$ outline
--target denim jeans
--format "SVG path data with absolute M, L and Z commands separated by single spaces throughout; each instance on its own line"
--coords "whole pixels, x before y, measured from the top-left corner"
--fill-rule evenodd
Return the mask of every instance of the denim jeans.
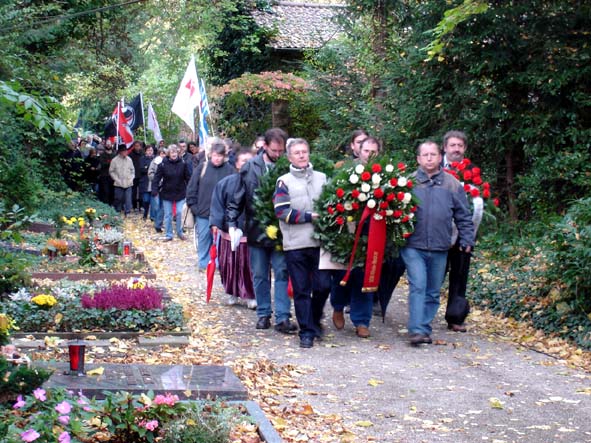
M 274 276 L 274 293 L 275 315 L 275 323 L 278 324 L 290 318 L 291 302 L 287 294 L 288 276 L 286 264 L 284 255 L 282 251 L 278 251 L 273 247 L 267 247 L 269 248 L 249 246 L 249 252 L 255 295 L 257 303 L 257 317 L 270 317 L 273 312 L 271 306 L 271 289 L 270 266 L 273 270 Z
M 124 210 L 125 214 L 129 214 L 131 212 L 132 202 L 132 187 L 125 188 L 114 186 L 114 207 L 117 212 Z
M 196 217 L 196 224 L 194 232 L 197 241 L 198 269 L 206 269 L 210 259 L 209 251 L 213 243 L 213 239 L 210 228 L 209 218 L 200 217 Z
M 167 238 L 173 238 L 172 218 L 173 218 L 172 212 L 173 204 L 175 202 L 168 200 L 162 200 L 162 203 L 164 211 L 164 223 L 166 235 Z M 179 237 L 182 235 L 182 211 L 185 201 L 184 199 L 176 201 L 176 232 Z
M 333 271 L 333 282 L 331 292 L 331 303 L 335 311 L 342 312 L 346 305 L 350 304 L 350 317 L 354 326 L 364 326 L 369 327 L 372 316 L 373 302 L 374 292 L 365 293 L 361 291 L 363 286 L 364 274 L 364 268 L 357 267 L 352 269 L 346 286 L 341 286 L 340 282 L 345 275 L 345 271 Z
M 299 327 L 299 337 L 313 337 L 321 336 L 321 331 L 320 322 L 322 317 L 324 306 L 329 294 L 329 285 L 323 280 L 330 276 L 325 272 L 318 269 L 319 254 L 320 248 L 304 248 L 300 249 L 285 251 L 285 257 L 288 273 L 293 287 L 295 312 Z
M 406 247 L 401 250 L 401 255 L 406 265 L 409 284 L 409 311 L 408 330 L 409 334 L 419 333 L 428 335 L 432 333 L 431 323 L 435 316 L 440 304 L 440 290 L 444 279 L 447 259 L 447 251 L 430 251 Z
M 159 196 L 152 196 L 150 205 L 154 210 L 155 215 L 154 216 L 154 226 L 156 229 L 160 229 L 163 227 L 164 215 L 163 201 L 161 200 Z

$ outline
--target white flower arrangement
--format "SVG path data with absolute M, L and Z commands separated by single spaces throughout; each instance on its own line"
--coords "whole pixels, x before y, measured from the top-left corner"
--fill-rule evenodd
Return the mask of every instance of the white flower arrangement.
M 352 184 L 357 184 L 359 181 L 359 176 L 356 174 L 351 174 L 349 178 L 349 182 Z
M 360 174 L 364 172 L 365 168 L 363 164 L 357 164 L 355 168 L 355 172 L 358 174 Z
M 124 236 L 123 232 L 122 232 L 117 229 L 112 228 L 108 229 L 100 228 L 95 231 L 95 235 L 99 242 L 103 244 L 114 244 L 120 242 L 124 240 Z
M 371 189 L 371 185 L 370 187 L 369 183 L 363 183 L 361 186 L 361 192 L 364 193 L 368 193 Z M 361 198 L 361 193 L 360 196 Z M 364 200 L 359 200 L 362 201 Z

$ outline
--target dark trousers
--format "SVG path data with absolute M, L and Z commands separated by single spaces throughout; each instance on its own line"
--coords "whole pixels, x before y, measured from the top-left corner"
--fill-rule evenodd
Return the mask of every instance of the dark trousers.
M 449 291 L 447 304 L 445 318 L 448 323 L 460 325 L 463 324 L 469 312 L 469 304 L 466 298 L 467 284 L 469 273 L 471 254 L 460 250 L 458 243 L 449 250 L 447 265 L 449 269 Z
M 386 309 L 391 299 L 393 293 L 400 279 L 407 269 L 400 255 L 398 257 L 384 261 L 381 271 L 379 287 L 377 293 L 375 302 L 379 302 L 383 313 L 385 316 Z
M 98 197 L 101 202 L 111 205 L 113 205 L 114 199 L 114 190 L 113 181 L 111 177 L 107 176 L 100 176 L 98 179 Z
M 132 191 L 132 207 L 134 210 L 137 209 L 141 209 L 141 197 L 139 191 L 139 178 L 134 178 L 133 182 Z
M 330 275 L 318 269 L 319 255 L 319 248 L 304 248 L 284 252 L 288 272 L 294 292 L 294 303 L 296 318 L 300 329 L 299 333 L 300 337 L 316 337 L 321 335 L 320 321 L 322 317 L 324 306 L 330 291 L 330 285 L 326 280 Z

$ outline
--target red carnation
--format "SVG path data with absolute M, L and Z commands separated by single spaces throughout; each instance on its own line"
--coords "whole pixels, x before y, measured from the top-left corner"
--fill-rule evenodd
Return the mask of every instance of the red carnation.
M 490 189 L 490 185 L 489 182 L 484 182 L 483 184 L 483 188 L 486 189 Z
M 411 207 L 410 211 L 413 213 L 417 211 L 417 206 L 412 206 L 414 207 Z
M 470 192 L 470 195 L 473 197 L 478 197 L 480 196 L 480 192 L 477 188 L 473 188 Z
M 379 206 L 381 210 L 382 209 L 387 209 L 389 205 L 388 202 L 382 201 Z
M 471 171 L 474 176 L 480 176 L 481 174 L 481 169 L 477 167 L 473 167 Z
M 383 197 L 384 195 L 384 190 L 383 192 L 382 188 L 377 188 L 374 192 L 374 197 L 378 198 L 379 199 Z
M 345 221 L 343 217 L 342 216 L 338 216 L 336 219 L 336 223 L 339 225 L 343 225 Z
M 393 217 L 396 218 L 400 218 L 402 215 L 403 214 L 401 210 L 395 210 L 393 213 Z
M 361 192 L 357 189 L 354 189 L 351 193 L 352 198 L 356 199 L 357 198 L 359 197 L 360 193 Z
M 482 180 L 480 176 L 476 176 L 475 178 L 474 176 L 473 183 L 476 185 L 480 185 L 482 184 Z
M 410 219 L 408 215 L 407 215 L 400 221 L 403 223 L 407 223 Z
M 457 169 L 461 171 L 465 169 L 466 167 L 466 165 L 462 162 L 457 165 Z
M 340 203 L 339 202 L 336 206 L 336 210 L 341 213 L 345 211 L 344 205 Z
M 482 193 L 483 198 L 489 198 L 490 196 L 490 190 L 488 189 L 484 189 Z
M 371 177 L 371 176 L 370 172 L 366 171 L 364 171 L 361 175 L 361 179 L 364 181 L 369 181 Z
M 358 202 L 353 202 L 352 205 L 352 209 L 354 210 L 358 210 L 360 206 Z
M 338 198 L 342 198 L 345 194 L 345 192 L 342 188 L 338 188 L 336 191 L 336 195 Z
M 457 169 L 459 164 L 458 162 L 452 162 L 450 166 L 455 169 Z
M 394 193 L 388 193 L 386 197 L 386 199 L 389 203 L 390 202 L 396 198 L 396 197 Z
M 404 163 L 400 162 L 401 163 L 398 163 L 397 167 L 400 172 L 404 172 L 406 169 L 406 165 Z
M 471 162 L 468 158 L 464 158 L 462 161 L 462 163 L 466 166 L 470 165 L 471 163 Z
M 494 198 L 496 199 L 493 199 L 493 202 L 494 206 L 498 207 L 500 203 L 499 199 L 498 198 Z
M 413 234 L 406 232 L 404 233 L 403 234 L 403 238 L 407 238 L 411 236 Z
M 465 192 L 469 192 L 471 188 L 472 187 L 468 184 L 464 184 L 464 190 Z
M 398 184 L 398 179 L 396 177 L 389 179 L 389 182 L 392 187 L 396 187 Z
M 411 180 L 407 180 L 407 186 L 410 190 L 413 186 L 413 182 Z
M 386 211 L 384 210 L 382 210 L 378 212 L 379 215 L 384 218 L 386 217 Z
M 332 206 L 328 206 L 327 208 L 327 212 L 331 215 L 334 214 L 334 208 Z
M 470 181 L 472 178 L 472 172 L 468 170 L 465 170 L 463 173 L 464 182 L 465 181 Z
M 377 163 L 375 164 L 373 164 L 371 168 L 374 173 L 378 173 L 382 171 L 381 165 Z

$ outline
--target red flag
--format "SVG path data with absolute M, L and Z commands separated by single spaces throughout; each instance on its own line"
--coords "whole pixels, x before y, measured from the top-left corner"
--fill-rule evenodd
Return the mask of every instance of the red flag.
M 133 134 L 129 126 L 124 114 L 123 109 L 121 102 L 118 102 L 113 112 L 111 117 L 105 126 L 105 137 L 107 138 L 119 135 L 120 139 L 126 144 L 131 144 L 133 141 Z

